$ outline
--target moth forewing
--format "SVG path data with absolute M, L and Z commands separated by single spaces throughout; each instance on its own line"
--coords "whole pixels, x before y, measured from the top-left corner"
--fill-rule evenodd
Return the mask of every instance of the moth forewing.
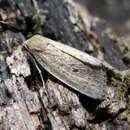
M 33 56 L 34 56 L 38 63 L 52 75 L 59 80 L 68 86 L 81 93 L 92 98 L 102 100 L 105 98 L 106 82 L 106 72 L 103 71 L 101 67 L 96 67 L 94 66 L 99 66 L 101 65 L 101 61 L 80 51 L 73 48 L 65 45 L 63 44 L 38 35 L 37 35 L 26 41 L 26 45 Z
M 34 36 L 30 39 L 27 41 L 26 42 L 26 43 L 29 47 L 31 49 L 40 50 L 49 45 L 50 44 L 56 48 L 64 52 L 64 53 L 68 53 L 66 54 L 73 56 L 78 59 L 89 64 L 92 64 L 94 66 L 100 66 L 102 65 L 102 61 L 98 60 L 98 59 L 93 57 L 89 55 L 88 54 L 76 49 L 66 45 L 59 42 L 57 42 L 53 40 L 47 38 L 39 35 L 36 35 Z

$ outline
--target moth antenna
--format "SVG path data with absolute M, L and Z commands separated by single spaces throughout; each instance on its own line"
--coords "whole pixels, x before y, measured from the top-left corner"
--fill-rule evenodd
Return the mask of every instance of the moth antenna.
M 45 88 L 45 84 L 41 71 L 38 66 L 35 59 L 34 58 L 30 53 L 30 55 L 35 65 L 36 69 L 37 69 L 39 74 L 41 78 L 43 87 Z M 28 52 L 29 50 L 27 46 L 25 42 L 23 45 L 23 46 Z
M 36 68 L 37 69 L 39 74 L 41 78 L 43 87 L 45 88 L 45 83 L 40 69 L 37 64 L 35 59 L 32 57 L 34 63 Z
M 22 44 L 23 48 L 25 48 L 27 50 L 29 50 L 26 44 L 26 42 L 24 42 L 23 46 Z

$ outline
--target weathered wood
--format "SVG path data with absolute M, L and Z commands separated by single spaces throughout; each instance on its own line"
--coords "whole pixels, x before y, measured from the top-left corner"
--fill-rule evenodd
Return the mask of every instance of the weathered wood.
M 74 47 L 75 48 L 88 52 L 91 52 L 91 47 L 93 48 L 89 40 L 84 33 L 80 28 L 84 28 L 84 25 L 83 27 L 82 22 L 78 13 L 76 10 L 76 8 L 74 2 L 70 0 L 54 0 L 50 1 L 45 1 L 45 3 L 39 2 L 39 6 L 41 6 L 46 10 L 49 12 L 46 15 L 47 19 L 45 23 L 43 28 L 43 32 L 44 36 L 50 37 L 50 38 L 54 40 L 58 40 L 62 41 L 62 42 Z M 78 44 L 75 43 L 78 41 Z M 58 23 L 60 24 L 57 24 Z M 89 29 L 89 26 L 88 27 Z
M 110 48 L 116 48 L 120 47 L 119 41 L 116 41 L 116 47 L 106 32 L 106 37 L 100 40 L 100 35 L 105 28 L 100 28 L 99 35 L 96 35 L 98 31 L 94 31 L 97 26 L 92 25 L 97 22 L 95 18 L 90 15 L 83 15 L 81 9 L 83 8 L 78 8 L 72 0 L 47 0 L 45 1 L 41 0 L 35 1 L 37 0 L 1 0 L 0 3 L 0 30 L 1 28 L 0 37 L 0 109 L 0 129 L 9 130 L 7 129 L 19 130 L 23 129 L 27 130 L 40 129 L 38 130 L 64 129 L 62 130 L 70 129 L 77 130 L 86 129 L 84 130 L 93 129 L 98 130 L 109 129 L 107 130 L 116 129 L 129 129 L 128 123 L 129 122 L 129 109 L 125 110 L 129 104 L 128 95 L 128 89 L 129 83 L 126 84 L 120 74 L 115 78 L 113 78 L 113 67 L 111 68 L 108 63 L 104 62 L 104 59 L 110 63 L 114 67 L 123 69 L 127 67 L 123 63 L 120 56 L 124 54 L 122 50 L 118 49 L 116 51 L 116 55 L 112 55 L 112 59 L 108 51 L 105 53 L 102 49 L 103 45 L 107 51 L 108 48 L 105 42 L 101 43 L 107 37 L 111 45 Z M 101 70 L 105 73 L 104 77 L 106 81 L 106 91 L 105 100 L 101 102 L 94 100 L 75 91 L 56 79 L 47 72 L 41 68 L 37 72 L 38 66 L 37 66 L 31 62 L 27 62 L 31 60 L 28 54 L 24 51 L 16 47 L 30 36 L 39 33 L 53 40 L 60 41 L 90 54 L 103 60 L 103 65 L 108 66 Z M 102 68 L 102 64 L 100 65 L 100 60 L 89 55 L 81 58 L 74 50 L 70 55 L 68 50 L 65 52 L 71 56 L 77 57 L 76 62 L 81 59 L 84 61 L 90 61 L 86 63 L 80 63 L 85 66 L 91 70 L 91 74 L 93 75 Z M 62 45 L 61 48 L 57 48 L 54 50 L 62 50 Z M 110 67 L 111 72 L 105 68 Z M 119 58 L 121 60 L 111 61 Z M 54 45 L 58 42 L 53 41 Z M 97 75 L 97 77 L 104 76 L 102 75 Z M 106 56 L 110 60 L 106 60 Z M 91 64 L 95 64 L 95 66 L 91 66 Z M 60 51 L 60 54 L 65 53 Z M 43 76 L 42 81 L 40 76 Z M 115 50 L 111 52 L 114 54 Z M 46 38 L 45 41 L 49 41 Z M 65 48 L 69 48 L 67 45 Z
M 127 67 L 123 62 L 122 57 L 123 53 L 120 48 L 119 45 L 120 44 L 113 41 L 115 40 L 112 40 L 109 36 L 109 32 L 108 34 L 107 29 L 104 22 L 98 21 L 100 22 L 96 21 L 98 22 L 94 22 L 92 27 L 92 31 L 95 32 L 96 36 L 97 35 L 99 42 L 101 45 L 103 49 L 104 53 L 104 59 L 114 67 L 118 69 L 123 70 L 127 68 Z M 114 58 L 113 56 L 114 54 Z
M 36 84 L 37 93 L 28 91 L 28 89 L 24 89 L 24 79 L 20 77 L 20 75 L 27 76 L 27 74 L 25 75 L 24 71 L 29 73 L 28 74 L 29 76 L 30 72 L 25 70 L 29 68 L 28 64 L 26 63 L 25 56 L 19 47 L 18 48 L 10 58 L 9 56 L 7 62 L 10 66 L 11 61 L 15 58 L 15 59 L 10 67 L 10 69 L 14 70 L 14 66 L 16 66 L 20 64 L 22 64 L 18 67 L 16 67 L 16 72 L 10 71 L 12 72 L 18 76 L 17 80 L 22 79 L 19 81 L 23 83 L 22 88 L 20 86 L 20 94 L 22 94 L 22 99 L 19 101 L 24 100 L 25 103 L 27 108 L 26 108 L 31 116 L 33 113 L 33 118 L 32 120 L 30 119 L 31 122 L 34 121 L 34 128 L 40 127 L 42 128 L 48 124 L 44 124 L 40 123 L 40 121 L 37 116 L 37 112 L 38 113 L 42 114 L 40 110 L 40 108 L 46 111 L 46 114 L 44 118 L 47 116 L 51 125 L 54 129 L 70 129 L 74 127 L 81 128 L 92 128 L 90 127 L 88 122 L 86 125 L 85 121 L 91 117 L 85 109 L 83 107 L 79 100 L 78 96 L 71 90 L 69 90 L 67 86 L 56 79 L 52 76 L 48 76 L 47 80 L 44 79 L 45 85 L 44 83 L 44 87 L 35 76 L 34 81 Z M 106 88 L 107 92 L 105 101 L 104 101 L 98 106 L 96 106 L 96 110 L 94 111 L 95 115 L 92 120 L 92 118 L 91 118 L 92 122 L 96 122 L 100 119 L 96 113 L 99 111 L 103 112 L 102 109 L 106 109 L 106 113 L 104 110 L 104 114 L 108 113 L 110 117 L 114 117 L 120 113 L 120 111 L 124 111 L 126 108 L 126 102 L 123 98 L 123 91 L 120 96 L 119 93 L 118 95 L 119 90 L 115 88 L 112 88 L 108 86 L 106 86 Z M 60 52 L 59 50 L 55 51 L 55 50 L 54 46 L 49 45 L 49 43 L 47 38 L 47 43 L 46 38 L 43 39 L 45 40 L 44 47 L 50 47 L 48 48 L 52 49 L 46 54 L 50 53 L 59 51 Z M 36 46 L 29 46 L 35 48 L 37 53 L 39 53 L 43 52 L 41 48 L 38 48 L 41 50 L 36 49 L 35 47 Z M 16 90 L 12 90 L 12 87 L 8 90 L 11 95 L 13 91 L 17 93 L 17 91 Z M 26 69 L 24 70 L 22 69 L 25 64 L 26 67 L 27 65 Z M 100 68 L 94 68 L 98 70 L 99 72 Z M 30 87 L 34 87 L 33 86 L 32 82 Z M 37 40 L 35 40 L 35 43 L 38 43 Z M 45 48 L 44 49 L 44 54 L 46 52 Z M 18 68 L 18 70 L 19 74 L 18 72 L 17 74 L 17 68 Z M 10 85 L 12 82 L 14 81 L 10 81 Z M 16 95 L 17 100 L 16 101 L 19 99 Z M 20 128 L 20 125 L 18 125 L 18 128 Z M 93 128 L 98 126 L 92 126 Z M 47 44 L 48 42 L 48 45 L 46 46 L 46 42 Z M 21 65 L 21 69 L 19 69 L 19 68 Z M 11 100 L 12 98 L 14 96 L 11 96 Z M 36 76 L 36 72 L 34 75 Z M 77 121 L 77 117 L 78 115 L 78 119 Z M 30 41 L 29 39 L 27 42 Z M 6 85 L 9 84 L 8 82 Z M 104 76 L 107 77 L 107 75 Z M 3 101 L 3 99 L 0 100 Z M 23 62 L 20 61 L 25 61 Z

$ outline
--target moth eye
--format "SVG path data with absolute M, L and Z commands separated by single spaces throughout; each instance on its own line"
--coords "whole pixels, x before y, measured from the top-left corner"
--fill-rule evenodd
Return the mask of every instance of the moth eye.
M 72 68 L 72 72 L 77 72 L 75 73 L 79 72 L 79 69 L 76 68 Z

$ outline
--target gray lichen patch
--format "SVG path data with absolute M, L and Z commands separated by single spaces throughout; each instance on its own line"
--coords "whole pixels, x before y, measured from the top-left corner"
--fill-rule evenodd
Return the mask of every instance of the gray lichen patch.
M 11 73 L 17 75 L 15 76 L 20 76 L 21 75 L 25 77 L 29 76 L 31 74 L 29 65 L 25 56 L 24 51 L 23 53 L 22 48 L 20 45 L 9 58 L 9 55 L 6 59 L 6 61 L 10 69 Z

